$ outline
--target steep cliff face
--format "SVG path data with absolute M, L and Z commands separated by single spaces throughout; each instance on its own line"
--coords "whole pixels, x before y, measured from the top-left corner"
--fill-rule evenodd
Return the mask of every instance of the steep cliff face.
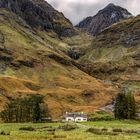
M 0 0 L 0 8 L 5 8 L 10 10 L 18 15 L 26 21 L 32 28 L 36 28 L 48 31 L 48 30 L 52 30 L 56 32 L 59 36 L 71 36 L 75 34 L 76 34 L 76 32 L 71 23 L 68 19 L 65 18 L 63 14 L 57 11 L 50 5 L 45 1 L 43 0 Z
M 86 18 L 77 25 L 78 28 L 82 28 L 90 33 L 95 36 L 96 35 L 100 32 L 104 30 L 106 28 L 110 26 L 115 23 L 128 18 L 132 16 L 132 14 L 130 13 L 125 9 L 121 7 L 117 6 L 113 4 L 110 4 L 102 10 L 99 11 L 96 15 L 92 17 L 88 17 Z

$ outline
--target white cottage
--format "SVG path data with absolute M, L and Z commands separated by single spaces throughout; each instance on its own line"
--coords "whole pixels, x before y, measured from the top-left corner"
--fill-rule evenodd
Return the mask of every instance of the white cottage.
M 79 112 L 74 112 L 70 113 L 66 112 L 66 118 L 65 116 L 66 121 L 80 122 L 87 122 L 87 115 L 82 112 L 81 113 Z

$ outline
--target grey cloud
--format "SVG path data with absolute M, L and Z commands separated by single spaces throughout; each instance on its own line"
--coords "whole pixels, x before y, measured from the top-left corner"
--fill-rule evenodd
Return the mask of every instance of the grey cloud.
M 47 0 L 53 7 L 60 11 L 64 13 L 65 16 L 71 20 L 73 24 L 76 24 L 83 19 L 88 16 L 92 16 L 96 14 L 99 10 L 103 8 L 110 3 L 113 3 L 121 6 L 127 9 L 133 14 L 135 15 L 140 14 L 140 10 L 139 3 L 138 5 L 139 0 Z

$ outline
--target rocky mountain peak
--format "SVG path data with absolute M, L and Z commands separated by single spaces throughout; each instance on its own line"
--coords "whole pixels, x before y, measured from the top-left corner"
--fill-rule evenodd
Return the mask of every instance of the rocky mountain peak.
M 109 4 L 103 9 L 98 12 L 98 14 L 106 14 L 110 15 L 110 14 L 113 15 L 111 14 L 116 13 L 116 15 L 122 15 L 122 17 L 127 18 L 123 15 L 125 14 L 129 17 L 133 15 L 130 13 L 125 9 L 112 3 L 111 3 Z M 109 12 L 110 12 L 111 13 L 109 13 Z
M 125 9 L 112 3 L 111 3 L 108 5 L 103 9 L 99 11 L 96 15 L 92 17 L 88 17 L 86 18 L 77 25 L 77 27 L 82 28 L 90 33 L 95 36 L 96 35 L 103 30 L 108 27 L 115 23 L 128 18 L 132 16 L 132 14 Z
M 116 5 L 114 3 L 110 3 L 106 6 L 111 6 L 111 7 Z

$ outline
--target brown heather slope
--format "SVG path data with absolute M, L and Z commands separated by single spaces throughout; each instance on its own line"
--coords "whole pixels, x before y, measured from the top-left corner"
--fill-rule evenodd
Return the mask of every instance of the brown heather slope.
M 47 32 L 43 30 L 34 30 L 21 18 L 15 14 L 11 12 L 1 8 L 0 11 L 0 109 L 2 109 L 5 103 L 15 98 L 25 96 L 29 94 L 35 94 L 37 93 L 45 96 L 44 102 L 49 105 L 48 106 L 53 117 L 57 118 L 62 115 L 66 111 L 84 111 L 90 113 L 111 102 L 112 98 L 116 92 L 116 87 L 111 86 L 113 85 L 103 84 L 101 81 L 94 78 L 85 73 L 76 67 L 77 64 L 72 59 L 68 57 L 65 53 L 70 46 L 58 38 L 56 34 L 52 31 Z
M 128 85 L 129 88 L 135 92 L 139 94 L 140 92 L 140 16 L 137 16 L 113 25 L 102 32 L 96 37 L 93 41 L 92 47 L 87 51 L 86 55 L 82 57 L 79 61 L 81 63 L 85 65 L 89 74 L 94 76 L 103 80 L 108 83 L 113 82 L 119 84 L 120 86 L 124 85 Z

